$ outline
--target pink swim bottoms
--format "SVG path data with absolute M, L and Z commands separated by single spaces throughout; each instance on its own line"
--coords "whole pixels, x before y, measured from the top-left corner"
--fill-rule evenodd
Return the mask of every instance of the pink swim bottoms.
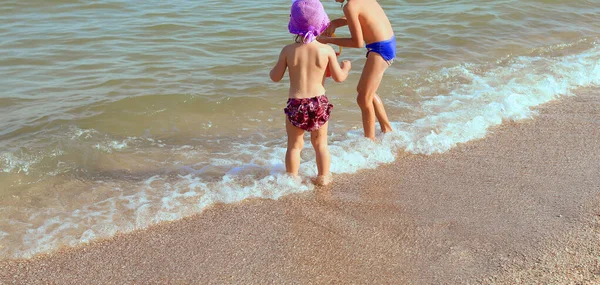
M 287 106 L 284 111 L 292 125 L 310 132 L 317 130 L 329 120 L 330 114 L 333 106 L 325 95 L 322 95 L 310 98 L 289 98 L 287 102 Z

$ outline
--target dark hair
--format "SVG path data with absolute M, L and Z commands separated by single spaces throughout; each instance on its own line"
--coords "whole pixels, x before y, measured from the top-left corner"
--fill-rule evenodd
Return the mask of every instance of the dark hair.
M 304 37 L 298 34 L 296 35 L 295 35 L 294 39 L 295 43 L 303 43 L 303 41 Z

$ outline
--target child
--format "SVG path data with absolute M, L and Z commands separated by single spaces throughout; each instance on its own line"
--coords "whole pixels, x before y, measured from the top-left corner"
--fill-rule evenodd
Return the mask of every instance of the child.
M 375 118 L 379 121 L 382 132 L 386 133 L 393 130 L 389 122 L 382 102 L 376 92 L 381 82 L 384 72 L 396 56 L 396 40 L 389 20 L 381 7 L 376 0 L 348 0 L 343 7 L 344 17 L 334 20 L 324 34 L 317 39 L 322 43 L 329 43 L 345 47 L 352 47 L 361 48 L 366 41 L 367 59 L 357 86 L 357 102 L 361 110 L 365 137 L 375 140 Z M 337 28 L 345 25 L 349 26 L 350 38 L 336 38 L 331 36 Z M 339 3 L 344 3 L 346 0 L 334 0 Z
M 327 68 L 328 67 L 335 82 L 342 82 L 347 78 L 351 65 L 348 60 L 338 64 L 335 52 L 331 46 L 320 43 L 315 39 L 329 26 L 329 19 L 322 5 L 319 0 L 297 0 L 292 3 L 290 19 L 288 26 L 289 32 L 296 35 L 295 43 L 285 46 L 280 53 L 278 61 L 270 72 L 270 78 L 275 82 L 279 82 L 283 77 L 287 68 L 289 72 L 290 85 L 287 106 L 284 111 L 287 116 L 286 129 L 288 140 L 285 161 L 287 173 L 295 177 L 299 174 L 300 156 L 304 143 L 304 131 L 310 132 L 312 145 L 315 150 L 318 175 L 314 182 L 318 185 L 325 185 L 331 182 L 330 167 L 330 156 L 328 148 L 327 136 L 328 120 L 333 106 L 325 95 L 324 81 Z

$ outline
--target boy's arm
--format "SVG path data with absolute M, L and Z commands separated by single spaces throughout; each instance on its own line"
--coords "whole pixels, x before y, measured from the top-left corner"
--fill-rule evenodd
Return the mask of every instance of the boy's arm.
M 332 25 L 333 23 L 336 28 L 341 27 L 347 25 L 347 20 L 346 16 L 342 16 L 344 17 L 341 17 L 332 21 L 331 22 Z
M 270 72 L 270 79 L 275 82 L 279 82 L 283 77 L 285 73 L 287 67 L 287 63 L 285 53 L 284 54 L 285 49 L 284 47 L 280 53 L 279 57 L 277 62 L 273 68 Z
M 348 76 L 349 72 L 351 68 L 351 62 L 347 60 L 342 61 L 341 65 L 338 63 L 336 54 L 335 53 L 333 49 L 331 47 L 331 50 L 328 56 L 329 62 L 328 67 L 331 74 L 332 79 L 336 82 L 343 82 Z
M 332 36 L 335 32 L 337 28 L 348 25 L 347 24 L 347 20 L 345 16 L 342 17 L 331 21 L 330 24 L 323 34 L 326 36 Z
M 360 48 L 364 46 L 364 41 L 360 24 L 358 17 L 357 7 L 353 7 L 355 6 L 348 4 L 344 6 L 344 14 L 347 15 L 343 18 L 345 23 L 341 21 L 338 23 L 343 23 L 347 25 L 349 29 L 351 37 L 349 38 L 322 37 L 319 37 L 318 40 L 322 43 L 328 43 L 333 44 L 344 47 L 349 47 Z

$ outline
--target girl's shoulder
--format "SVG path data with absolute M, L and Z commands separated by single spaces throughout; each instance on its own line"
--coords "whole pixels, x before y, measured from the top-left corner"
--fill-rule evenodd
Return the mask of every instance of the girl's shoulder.
M 297 43 L 292 43 L 283 47 L 282 52 L 291 52 L 295 50 L 300 47 L 301 47 L 301 44 Z

